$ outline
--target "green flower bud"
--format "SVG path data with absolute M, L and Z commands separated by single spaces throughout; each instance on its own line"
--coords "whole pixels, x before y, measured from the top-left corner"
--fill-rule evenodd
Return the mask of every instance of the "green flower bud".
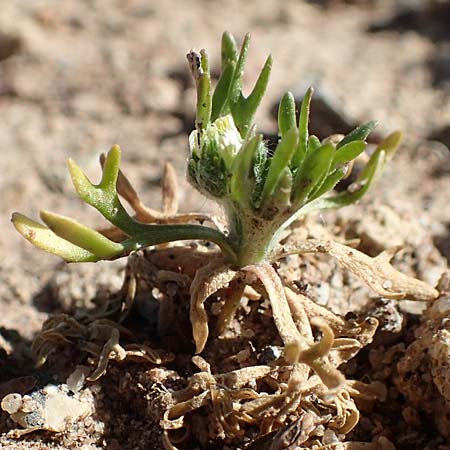
M 216 198 L 220 198 L 224 196 L 228 193 L 228 182 L 232 164 L 243 143 L 241 136 L 235 125 L 231 114 L 220 118 L 212 123 L 207 124 L 203 130 L 194 130 L 189 137 L 190 157 L 188 165 L 188 173 L 190 182 L 203 193 Z

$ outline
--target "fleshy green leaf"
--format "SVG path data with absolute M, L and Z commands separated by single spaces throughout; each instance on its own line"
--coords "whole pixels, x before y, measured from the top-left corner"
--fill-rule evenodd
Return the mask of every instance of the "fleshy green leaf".
M 70 218 L 46 211 L 41 211 L 40 215 L 45 224 L 57 235 L 63 239 L 71 243 L 88 251 L 101 259 L 110 259 L 120 255 L 124 252 L 123 246 L 110 240 L 95 230 L 88 227 Z
M 272 194 L 277 186 L 283 175 L 284 168 L 288 167 L 297 144 L 298 134 L 297 130 L 294 128 L 289 130 L 281 140 L 278 145 L 272 158 L 262 194 L 262 206 L 264 209 L 264 204 Z
M 230 86 L 229 102 L 230 110 L 233 116 L 234 121 L 241 134 L 242 138 L 246 138 L 250 130 L 254 114 L 260 104 L 268 83 L 272 65 L 272 56 L 268 57 L 258 78 L 252 91 L 248 97 L 244 97 L 242 90 L 243 78 L 244 70 L 249 48 L 250 39 L 250 35 L 247 33 L 244 39 Z
M 230 62 L 223 71 L 217 84 L 213 94 L 212 101 L 211 122 L 213 122 L 218 118 L 227 115 L 230 111 L 228 102 L 228 98 L 230 86 L 233 76 L 235 69 L 235 62 Z
M 351 142 L 359 140 L 364 141 L 373 130 L 379 123 L 376 121 L 371 121 L 359 126 L 348 134 L 338 143 L 336 147 L 338 149 Z
M 212 105 L 211 86 L 211 82 L 208 58 L 205 51 L 202 49 L 200 53 L 201 57 L 201 68 L 202 72 L 197 81 L 197 106 L 196 123 L 197 129 L 205 128 L 208 123 L 210 122 Z
M 329 174 L 328 174 L 326 178 L 320 187 L 320 188 L 311 193 L 309 200 L 313 200 L 320 197 L 334 188 L 340 180 L 344 178 L 347 172 L 348 167 L 344 166 L 343 167 L 339 167 Z
M 321 143 L 318 137 L 314 135 L 311 135 L 308 139 L 308 147 L 307 152 L 308 154 L 312 153 L 321 147 L 322 144 Z
M 48 228 L 41 224 L 17 212 L 12 215 L 12 222 L 19 233 L 35 246 L 62 258 L 68 262 L 94 262 L 102 259 L 85 249 L 75 245 L 58 236 Z
M 245 97 L 241 94 L 237 102 L 230 102 L 230 109 L 236 124 L 243 138 L 246 138 L 250 130 L 255 113 L 261 102 L 267 87 L 270 75 L 272 64 L 272 58 L 270 55 L 266 61 L 252 91 L 248 97 Z
M 306 92 L 303 98 L 301 105 L 299 119 L 299 136 L 298 147 L 294 156 L 292 160 L 291 167 L 294 169 L 300 167 L 304 160 L 308 151 L 308 142 L 309 136 L 308 127 L 310 108 L 311 99 L 314 91 L 311 86 Z
M 241 46 L 240 52 L 236 63 L 236 67 L 230 88 L 230 102 L 237 103 L 239 99 L 242 94 L 242 87 L 244 71 L 249 49 L 250 41 L 250 35 L 248 32 L 245 36 Z
M 261 204 L 263 188 L 266 180 L 271 160 L 272 159 L 268 156 L 267 149 L 264 145 L 260 145 L 254 159 L 253 166 L 254 186 L 252 196 L 252 204 L 254 209 L 259 209 Z
M 212 99 L 212 103 L 211 122 L 213 122 L 218 118 L 226 115 L 230 113 L 230 109 L 228 101 L 232 81 L 234 76 L 238 55 L 236 41 L 230 32 L 224 32 L 222 36 L 221 55 L 221 75 L 214 91 Z
M 253 162 L 256 154 L 262 144 L 262 135 L 256 135 L 249 141 L 245 143 L 234 160 L 231 172 L 232 174 L 230 184 L 231 197 L 245 208 L 248 208 L 251 203 L 254 182 L 253 171 Z
M 263 217 L 269 220 L 274 216 L 284 211 L 290 207 L 291 203 L 290 199 L 291 195 L 292 183 L 292 179 L 293 179 L 291 170 L 286 166 L 282 172 L 282 173 L 279 181 L 273 193 L 268 200 L 264 205 Z
M 368 190 L 377 176 L 383 169 L 386 158 L 386 154 L 384 150 L 374 152 L 358 179 L 348 187 L 346 191 L 330 197 L 322 198 L 318 198 L 305 208 L 306 212 L 310 212 L 314 210 L 323 209 L 337 208 L 349 205 L 359 200 Z
M 403 135 L 402 131 L 399 130 L 392 133 L 384 139 L 379 143 L 376 150 L 385 150 L 387 159 L 390 159 L 394 155 L 402 141 Z
M 332 143 L 327 142 L 318 149 L 308 153 L 307 157 L 301 168 L 300 172 L 296 174 L 293 190 L 293 202 L 295 205 L 299 205 L 307 200 L 309 195 L 316 186 L 318 189 L 325 179 L 330 169 L 335 149 Z
M 121 243 L 126 251 L 132 251 L 163 243 L 187 240 L 203 240 L 212 242 L 216 244 L 221 248 L 222 252 L 230 261 L 235 262 L 236 253 L 230 240 L 221 232 L 215 229 L 201 225 L 181 224 L 158 225 L 148 224 L 141 224 L 139 231 L 130 238 Z
M 190 66 L 191 73 L 196 83 L 197 95 L 196 120 L 196 128 L 199 130 L 204 129 L 210 122 L 212 102 L 211 89 L 211 82 L 208 59 L 206 52 L 202 49 L 200 53 L 192 50 L 186 55 Z
M 279 136 L 282 137 L 286 134 L 288 130 L 296 127 L 296 123 L 295 100 L 293 94 L 290 92 L 286 92 L 283 96 L 280 102 L 278 112 L 278 118 Z
M 363 141 L 353 141 L 344 145 L 337 149 L 332 162 L 332 167 L 336 167 L 340 165 L 344 164 L 353 160 L 363 152 L 367 144 Z
M 104 160 L 102 168 L 102 177 L 99 186 L 101 189 L 109 192 L 114 193 L 116 189 L 117 177 L 118 179 L 121 154 L 120 148 L 118 145 L 114 145 L 109 152 L 107 156 Z
M 98 210 L 106 219 L 125 233 L 131 235 L 139 230 L 139 224 L 131 218 L 119 200 L 114 182 L 117 178 L 119 169 L 120 157 L 120 150 L 118 146 L 114 146 L 108 153 L 104 164 L 102 180 L 98 185 L 93 185 L 80 168 L 72 159 L 69 159 L 68 164 L 74 187 L 81 199 Z
M 221 57 L 222 71 L 224 71 L 227 66 L 231 63 L 236 63 L 238 56 L 237 45 L 235 40 L 232 34 L 227 31 L 222 34 L 221 51 Z

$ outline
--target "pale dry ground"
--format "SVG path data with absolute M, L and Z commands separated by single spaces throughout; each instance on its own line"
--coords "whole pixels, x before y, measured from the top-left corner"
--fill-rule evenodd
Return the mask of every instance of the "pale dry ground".
M 123 164 L 149 203 L 156 206 L 159 202 L 157 188 L 163 161 L 172 159 L 182 180 L 187 151 L 184 119 L 192 119 L 193 92 L 184 56 L 191 47 L 209 49 L 213 67 L 217 67 L 220 36 L 225 28 L 241 38 L 246 31 L 252 31 L 253 39 L 247 74 L 249 84 L 253 81 L 267 54 L 272 53 L 275 61 L 270 90 L 260 114 L 263 131 L 272 132 L 275 124 L 267 112 L 284 91 L 290 89 L 299 95 L 311 83 L 342 103 L 342 110 L 357 121 L 379 119 L 382 132 L 401 127 L 414 145 L 431 131 L 450 122 L 450 104 L 447 91 L 430 89 L 430 74 L 425 63 L 433 48 L 432 42 L 413 32 L 368 34 L 364 29 L 392 13 L 391 2 L 381 3 L 378 8 L 339 7 L 326 11 L 298 1 L 229 2 L 169 1 L 164 2 L 130 1 L 66 1 L 63 5 L 50 1 L 4 1 L 0 5 L 0 29 L 9 36 L 18 36 L 22 50 L 0 64 L 0 145 L 2 149 L 0 224 L 0 245 L 3 255 L 1 276 L 6 279 L 2 291 L 2 301 L 26 301 L 39 287 L 38 276 L 53 266 L 55 259 L 33 249 L 16 235 L 9 222 L 11 211 L 20 210 L 36 218 L 39 208 L 54 210 L 98 223 L 99 218 L 74 197 L 64 161 L 71 155 L 94 177 L 98 176 L 98 154 L 117 142 L 124 149 Z M 412 167 L 400 167 L 404 181 L 395 180 L 402 190 L 410 177 L 415 183 L 423 174 L 422 165 L 440 157 L 425 147 L 422 152 L 423 160 Z M 187 190 L 182 192 L 182 209 L 213 207 Z M 441 209 L 443 223 L 449 220 L 450 213 Z
M 7 37 L 20 39 L 20 51 L 0 63 L 0 143 L 2 166 L 0 177 L 0 327 L 17 331 L 25 338 L 31 338 L 49 312 L 33 298 L 55 272 L 56 259 L 33 248 L 15 232 L 9 221 L 11 212 L 17 210 L 36 218 L 40 207 L 69 215 L 97 225 L 102 221 L 74 196 L 64 161 L 71 155 L 94 179 L 99 175 L 98 154 L 117 142 L 123 149 L 123 167 L 150 205 L 157 206 L 160 201 L 158 185 L 164 160 L 173 162 L 182 182 L 180 201 L 182 209 L 211 210 L 213 205 L 201 198 L 184 183 L 184 165 L 187 156 L 186 135 L 193 118 L 194 94 L 184 55 L 191 47 L 208 49 L 213 69 L 218 64 L 220 36 L 223 30 L 230 30 L 239 39 L 249 30 L 253 37 L 247 72 L 249 86 L 253 82 L 268 52 L 275 57 L 270 91 L 259 114 L 262 132 L 274 133 L 275 123 L 269 112 L 284 91 L 293 90 L 298 96 L 311 84 L 330 94 L 353 121 L 379 119 L 381 134 L 401 127 L 409 138 L 371 197 L 388 204 L 404 215 L 417 218 L 441 245 L 448 248 L 450 215 L 450 156 L 442 145 L 426 143 L 424 137 L 450 123 L 450 91 L 431 88 L 431 74 L 427 62 L 435 49 L 431 40 L 412 31 L 368 34 L 367 27 L 392 15 L 395 1 L 379 1 L 375 7 L 339 6 L 326 10 L 297 0 L 231 1 L 174 1 L 149 2 L 144 0 L 110 1 L 67 0 L 63 2 L 47 0 L 2 0 L 0 4 L 0 31 Z M 109 282 L 110 273 L 117 275 L 121 262 L 76 269 L 71 289 L 79 290 L 79 297 L 95 293 L 94 279 L 100 284 Z

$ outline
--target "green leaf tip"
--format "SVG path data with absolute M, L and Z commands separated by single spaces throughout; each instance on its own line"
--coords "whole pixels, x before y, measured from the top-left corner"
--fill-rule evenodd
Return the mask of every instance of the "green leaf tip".
M 352 131 L 343 138 L 337 145 L 338 149 L 351 142 L 358 140 L 365 141 L 369 134 L 375 129 L 378 124 L 378 121 L 370 121 L 359 126 Z
M 377 147 L 377 150 L 384 150 L 386 153 L 388 159 L 390 159 L 395 153 L 399 147 L 403 139 L 403 133 L 401 130 L 397 130 L 389 135 L 380 142 Z
M 278 112 L 278 118 L 279 136 L 282 137 L 286 134 L 288 130 L 296 127 L 296 121 L 295 100 L 293 94 L 290 92 L 286 92 L 283 96 L 280 102 Z
M 298 147 L 292 160 L 291 166 L 294 168 L 300 167 L 304 160 L 308 151 L 309 134 L 308 129 L 309 118 L 310 110 L 310 105 L 312 97 L 314 90 L 312 87 L 309 87 L 306 92 L 301 103 L 298 126 L 299 132 Z
M 359 141 L 353 141 L 346 144 L 337 149 L 332 162 L 333 167 L 347 163 L 353 160 L 361 154 L 364 150 L 367 144 L 363 141 L 357 140 Z
M 237 44 L 233 36 L 229 31 L 225 31 L 222 36 L 221 51 L 221 55 L 222 71 L 224 71 L 227 66 L 231 63 L 236 63 L 238 56 Z
M 119 170 L 121 157 L 121 151 L 119 145 L 114 145 L 107 154 L 106 158 L 103 164 L 102 171 L 102 177 L 99 186 L 102 189 L 110 191 L 115 191 L 116 187 L 117 179 L 119 174 Z

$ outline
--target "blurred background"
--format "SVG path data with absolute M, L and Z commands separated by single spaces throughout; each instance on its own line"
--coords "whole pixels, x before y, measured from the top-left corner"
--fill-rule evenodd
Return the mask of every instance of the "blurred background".
M 159 207 L 161 170 L 166 159 L 172 161 L 180 178 L 180 202 L 183 209 L 209 210 L 214 206 L 195 194 L 184 181 L 188 134 L 193 127 L 195 96 L 185 56 L 191 48 L 208 50 L 213 73 L 217 74 L 220 58 L 220 40 L 223 30 L 232 31 L 239 43 L 247 31 L 253 35 L 246 75 L 248 93 L 268 53 L 275 57 L 269 91 L 257 118 L 260 131 L 272 136 L 276 131 L 276 111 L 279 97 L 290 89 L 299 101 L 309 84 L 316 88 L 310 129 L 322 137 L 335 132 L 345 133 L 360 122 L 376 119 L 381 122 L 373 140 L 400 127 L 407 137 L 401 150 L 370 198 L 392 206 L 398 213 L 418 217 L 444 255 L 450 254 L 449 234 L 450 212 L 450 7 L 449 1 L 415 0 L 304 1 L 298 0 L 163 0 L 0 0 L 0 310 L 9 311 L 0 318 L 0 326 L 18 326 L 26 337 L 39 328 L 46 308 L 37 308 L 29 301 L 41 288 L 57 263 L 56 259 L 33 248 L 15 232 L 9 221 L 12 211 L 19 210 L 37 219 L 40 207 L 71 216 L 95 226 L 102 223 L 98 216 L 74 196 L 65 161 L 71 155 L 95 181 L 99 175 L 98 155 L 117 143 L 123 148 L 123 168 L 149 206 Z

